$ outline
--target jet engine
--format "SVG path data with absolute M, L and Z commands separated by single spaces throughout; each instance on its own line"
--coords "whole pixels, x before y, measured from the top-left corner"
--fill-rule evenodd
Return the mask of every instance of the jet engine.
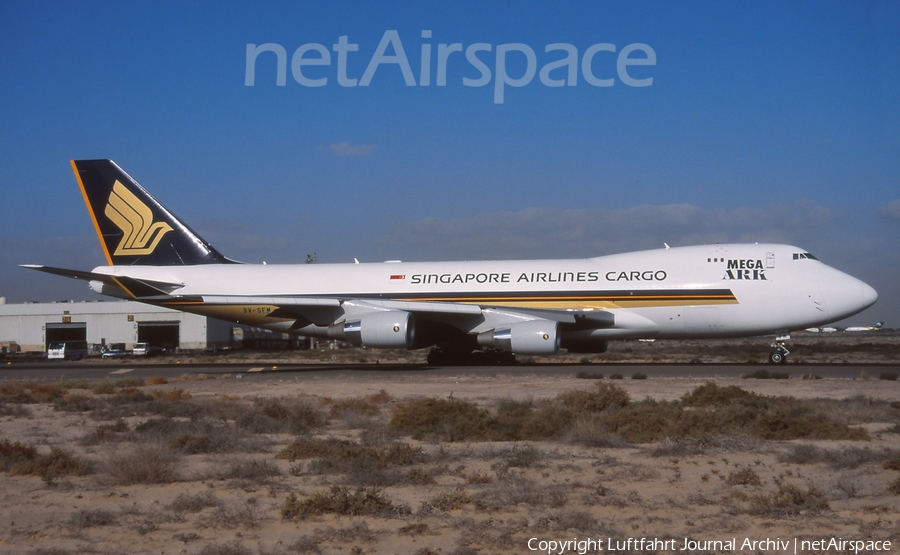
M 391 310 L 364 314 L 359 318 L 330 326 L 327 333 L 328 337 L 343 340 L 357 346 L 384 348 L 409 348 L 413 345 L 415 338 L 415 317 L 410 313 L 402 311 Z
M 558 353 L 560 346 L 560 339 L 558 331 L 558 322 L 541 319 L 514 323 L 505 328 L 495 329 L 478 334 L 477 341 L 479 345 L 504 350 L 523 355 L 546 355 Z

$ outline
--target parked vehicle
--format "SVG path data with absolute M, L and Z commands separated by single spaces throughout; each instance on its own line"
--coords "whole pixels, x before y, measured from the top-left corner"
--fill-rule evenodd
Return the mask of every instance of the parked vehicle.
M 119 358 L 124 357 L 126 353 L 120 349 L 109 349 L 101 353 L 102 358 L 106 359 L 107 358 Z
M 87 341 L 62 341 L 60 342 L 54 342 L 49 345 L 47 352 L 47 356 L 48 360 L 79 360 L 84 358 L 88 355 Z

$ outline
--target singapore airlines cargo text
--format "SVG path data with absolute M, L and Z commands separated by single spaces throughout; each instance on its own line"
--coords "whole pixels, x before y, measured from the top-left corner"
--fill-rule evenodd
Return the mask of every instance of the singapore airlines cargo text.
M 432 44 L 423 42 L 420 49 L 419 77 L 417 82 L 397 30 L 387 30 L 368 62 L 366 69 L 360 78 L 347 76 L 348 57 L 359 50 L 359 44 L 349 43 L 347 35 L 341 36 L 331 49 L 336 55 L 336 82 L 343 87 L 368 86 L 381 65 L 397 65 L 407 86 L 429 87 L 432 82 L 432 61 L 435 60 L 434 84 L 439 87 L 446 86 L 448 65 L 462 63 L 462 56 L 479 74 L 477 78 L 463 77 L 462 84 L 468 87 L 483 87 L 494 81 L 494 104 L 504 104 L 505 87 L 521 87 L 529 85 L 537 73 L 542 84 L 549 87 L 578 86 L 579 52 L 573 44 L 555 43 L 544 46 L 544 53 L 555 53 L 545 57 L 538 73 L 538 58 L 533 47 L 522 43 L 508 43 L 495 46 L 488 43 L 473 43 L 464 48 L 463 43 L 437 44 L 436 55 L 432 55 Z M 629 73 L 629 66 L 656 66 L 656 53 L 649 45 L 641 43 L 628 44 L 617 52 L 616 44 L 598 43 L 587 47 L 580 56 L 581 75 L 588 84 L 597 87 L 613 87 L 617 78 L 628 87 L 645 87 L 653 85 L 653 77 L 647 76 L 648 70 L 634 70 L 641 75 L 637 79 Z M 297 48 L 291 57 L 290 70 L 295 81 L 304 87 L 323 87 L 329 84 L 328 70 L 307 68 L 307 66 L 332 66 L 332 52 L 322 44 L 306 43 Z M 286 86 L 288 52 L 282 45 L 274 43 L 246 44 L 245 86 L 256 86 L 257 59 L 264 53 L 273 53 L 275 57 L 275 85 Z M 507 58 L 525 62 L 525 69 L 514 75 L 507 74 Z M 260 67 L 268 76 L 271 66 L 270 56 L 264 56 Z M 422 30 L 422 39 L 432 39 L 431 30 Z M 393 78 L 397 72 L 386 72 Z M 493 61 L 493 70 L 487 65 Z M 615 60 L 615 72 L 611 69 Z M 390 46 L 393 54 L 387 53 Z

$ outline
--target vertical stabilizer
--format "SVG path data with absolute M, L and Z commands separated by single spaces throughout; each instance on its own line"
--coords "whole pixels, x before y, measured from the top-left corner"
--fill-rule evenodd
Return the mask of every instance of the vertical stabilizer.
M 73 160 L 71 163 L 108 262 L 111 265 L 188 265 L 231 263 L 161 204 L 136 181 L 111 160 Z

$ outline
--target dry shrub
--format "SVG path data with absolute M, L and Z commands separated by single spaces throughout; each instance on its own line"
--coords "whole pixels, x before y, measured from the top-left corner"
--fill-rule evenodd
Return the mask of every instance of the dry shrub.
M 129 430 L 128 423 L 121 419 L 112 424 L 102 424 L 97 426 L 92 433 L 88 434 L 82 438 L 81 442 L 86 445 L 94 445 L 99 443 L 124 441 L 127 437 Z
M 536 440 L 559 437 L 565 433 L 574 416 L 574 411 L 561 403 L 555 402 L 545 403 L 536 409 L 531 402 L 506 400 L 498 404 L 496 415 L 472 402 L 453 399 L 449 400 L 433 398 L 413 401 L 396 408 L 389 424 L 393 430 L 412 434 L 412 438 L 452 441 L 505 441 Z
M 86 412 L 93 411 L 103 402 L 99 400 L 81 393 L 68 393 L 54 400 L 54 408 L 60 410 L 68 412 Z
M 402 442 L 397 442 L 375 447 L 363 446 L 350 441 L 333 438 L 322 440 L 300 438 L 281 450 L 275 457 L 291 461 L 314 458 L 323 461 L 317 465 L 333 472 L 345 472 L 360 464 L 364 466 L 372 465 L 381 468 L 392 466 L 405 466 L 427 462 L 428 456 L 420 447 L 414 447 Z
M 839 399 L 816 399 L 806 402 L 813 408 L 841 422 L 848 424 L 857 424 L 879 422 L 887 422 L 896 421 L 897 413 L 892 406 L 891 402 L 862 395 L 855 395 L 849 398 Z
M 734 386 L 721 388 L 710 382 L 685 395 L 681 401 L 661 402 L 649 399 L 633 404 L 624 389 L 608 382 L 598 382 L 593 390 L 568 391 L 545 403 L 507 400 L 498 403 L 495 414 L 470 401 L 431 398 L 411 401 L 395 408 L 389 424 L 392 430 L 411 434 L 414 439 L 461 441 L 511 441 L 567 438 L 571 441 L 591 446 L 619 446 L 622 442 L 645 443 L 672 440 L 749 436 L 763 439 L 782 440 L 805 438 L 817 439 L 866 440 L 868 436 L 864 429 L 850 427 L 814 402 L 802 401 L 789 397 L 765 397 Z
M 818 513 L 829 510 L 829 505 L 823 494 L 814 487 L 810 486 L 805 491 L 799 487 L 792 484 L 781 483 L 777 492 L 757 494 L 750 497 L 751 513 L 759 516 L 772 517 L 782 517 L 802 513 Z
M 328 513 L 332 513 L 341 516 L 378 516 L 385 517 L 394 514 L 404 514 L 409 512 L 409 508 L 402 505 L 396 505 L 387 498 L 379 488 L 358 487 L 353 491 L 341 486 L 332 486 L 329 491 L 316 493 L 303 500 L 298 499 L 295 494 L 289 494 L 282 507 L 281 514 L 284 519 L 294 519 L 303 520 Z
M 562 437 L 566 432 L 575 416 L 575 412 L 561 403 L 551 401 L 543 404 L 536 409 L 525 405 L 500 407 L 496 419 L 492 422 L 488 439 L 496 441 L 513 441 L 528 440 L 532 441 Z
M 329 413 L 331 417 L 343 417 L 350 413 L 361 414 L 373 416 L 379 414 L 379 406 L 367 398 L 355 397 L 334 401 L 329 408 Z
M 814 404 L 789 397 L 765 397 L 747 393 L 737 388 L 719 388 L 713 384 L 707 384 L 685 395 L 682 402 L 660 402 L 648 399 L 617 410 L 603 412 L 602 421 L 609 432 L 614 433 L 633 443 L 647 443 L 665 439 L 700 438 L 721 435 L 750 435 L 761 439 L 786 440 L 802 438 L 860 440 L 869 439 L 864 429 L 852 428 L 815 409 Z M 691 411 L 684 410 L 684 400 L 693 407 Z
M 678 402 L 660 402 L 648 399 L 611 412 L 604 417 L 603 422 L 609 432 L 615 434 L 632 443 L 648 443 L 658 441 L 667 436 L 673 436 L 673 425 L 680 420 L 683 410 Z
M 590 447 L 603 447 L 614 448 L 626 446 L 627 442 L 619 436 L 611 433 L 605 426 L 603 416 L 596 413 L 589 413 L 577 416 L 570 424 L 564 436 L 567 441 L 573 443 Z
M 299 438 L 279 451 L 274 458 L 282 459 L 286 459 L 292 462 L 298 460 L 322 457 L 326 456 L 336 449 L 335 444 L 346 443 L 351 443 L 346 440 L 340 440 L 333 438 L 322 440 Z
M 900 495 L 900 477 L 899 477 L 889 484 L 888 489 L 889 492 L 895 495 Z
M 160 385 L 167 384 L 168 380 L 162 376 L 154 376 L 146 380 L 146 385 Z
M 876 451 L 871 449 L 848 446 L 832 449 L 822 448 L 807 444 L 791 445 L 786 452 L 779 454 L 778 460 L 783 463 L 802 464 L 826 464 L 835 469 L 854 469 L 862 465 L 883 463 L 889 457 L 896 456 L 896 452 L 885 450 Z
M 900 471 L 900 457 L 896 457 L 882 461 L 882 468 L 887 470 L 891 470 Z
M 537 507 L 541 506 L 545 500 L 545 491 L 533 480 L 519 473 L 510 471 L 498 475 L 498 480 L 476 496 L 475 503 L 480 509 L 499 510 L 522 503 Z
M 117 520 L 116 515 L 109 511 L 100 509 L 82 509 L 72 515 L 68 521 L 68 525 L 75 533 L 79 533 L 84 529 L 99 526 L 107 526 L 116 524 Z
M 299 434 L 306 433 L 325 424 L 327 420 L 323 412 L 311 403 L 301 399 L 277 398 L 254 398 L 252 406 L 240 408 L 235 419 L 237 426 L 253 433 L 271 434 L 276 433 L 292 433 Z
M 4 416 L 21 417 L 30 417 L 32 413 L 20 404 L 10 404 L 0 400 L 0 415 Z
M 428 525 L 424 523 L 413 523 L 403 526 L 398 529 L 398 534 L 405 535 L 419 535 L 428 534 L 430 530 Z
M 81 476 L 89 474 L 91 470 L 89 466 L 61 449 L 53 447 L 49 455 L 40 455 L 21 463 L 10 470 L 12 475 L 30 475 L 39 476 L 50 482 L 57 477 L 70 475 Z
M 59 387 L 65 392 L 71 389 L 80 389 L 89 390 L 92 386 L 92 382 L 86 379 L 76 379 L 74 380 L 63 380 L 59 382 Z
M 303 554 L 318 555 L 322 553 L 322 551 L 319 547 L 320 539 L 312 535 L 303 535 L 287 547 L 289 551 L 295 553 Z M 263 555 L 262 551 L 259 555 Z
M 559 394 L 555 399 L 578 414 L 589 412 L 599 412 L 609 409 L 622 408 L 628 406 L 631 402 L 630 396 L 622 387 L 606 382 L 598 382 L 593 390 L 575 390 Z
M 51 402 L 63 396 L 63 391 L 59 386 L 50 384 L 43 384 L 31 382 L 11 382 L 0 385 L 0 399 L 4 402 L 16 404 L 30 404 Z
M 137 378 L 123 378 L 121 379 L 112 381 L 108 380 L 104 380 L 96 383 L 90 388 L 94 394 L 113 394 L 122 389 L 132 389 L 146 385 L 144 380 Z
M 375 448 L 362 446 L 353 442 L 332 440 L 327 451 L 322 454 L 308 465 L 309 472 L 319 474 L 344 473 L 349 483 L 384 487 L 394 485 L 404 480 L 404 476 L 396 467 L 421 463 L 427 461 L 427 455 L 419 448 L 410 446 L 404 443 L 394 443 Z
M 404 482 L 415 485 L 431 485 L 436 484 L 435 478 L 426 470 L 419 468 L 410 468 L 406 474 Z
M 188 494 L 184 493 L 180 494 L 170 503 L 165 508 L 177 512 L 187 512 L 194 513 L 199 512 L 206 508 L 222 506 L 222 502 L 213 492 L 207 491 L 196 494 Z
M 487 484 L 493 482 L 493 477 L 491 474 L 480 472 L 473 472 L 469 474 L 463 474 L 462 477 L 470 484 Z
M 240 528 L 251 529 L 259 528 L 263 519 L 261 511 L 256 502 L 256 498 L 252 497 L 242 502 L 236 502 L 231 505 L 220 504 L 216 506 L 212 512 L 198 519 L 198 525 L 202 527 L 232 529 Z
M 133 484 L 148 484 L 169 483 L 177 480 L 177 466 L 178 458 L 172 453 L 157 445 L 147 444 L 149 445 L 136 445 L 132 449 L 114 453 L 106 460 L 106 470 L 110 476 L 116 483 L 124 485 Z
M 718 406 L 736 404 L 760 406 L 765 405 L 765 397 L 755 393 L 747 391 L 737 386 L 732 386 L 720 387 L 711 381 L 685 394 L 682 398 L 682 402 L 684 406 L 693 407 L 703 407 Z
M 591 515 L 584 511 L 562 511 L 558 512 L 552 512 L 542 517 L 537 519 L 534 525 L 537 530 L 541 532 L 552 531 L 557 531 L 561 532 L 573 529 L 579 532 L 592 534 L 596 532 L 599 525 L 598 521 Z
M 315 532 L 319 542 L 347 543 L 360 541 L 370 543 L 376 541 L 376 533 L 371 530 L 365 520 L 358 520 L 346 527 L 336 529 L 329 526 L 322 528 L 316 528 Z
M 281 471 L 275 463 L 267 460 L 248 459 L 250 460 L 244 460 L 234 461 L 219 475 L 220 479 L 230 479 L 246 481 L 257 483 L 266 483 L 275 477 L 281 475 Z
M 722 443 L 718 437 L 701 436 L 696 438 L 675 438 L 667 437 L 659 444 L 651 449 L 648 454 L 652 457 L 683 457 L 703 454 L 709 450 L 719 447 Z
M 371 394 L 366 395 L 365 398 L 368 401 L 377 405 L 388 404 L 394 400 L 393 396 L 389 394 L 386 390 L 380 389 L 378 392 Z
M 418 511 L 419 514 L 429 514 L 435 510 L 445 512 L 462 509 L 465 505 L 473 502 L 472 498 L 466 491 L 458 487 L 450 491 L 441 492 L 438 496 L 432 499 L 423 501 L 422 502 Z
M 429 437 L 450 441 L 483 440 L 487 438 L 491 417 L 488 411 L 471 402 L 457 399 L 445 399 L 429 398 L 427 399 L 414 400 L 399 406 L 395 409 L 389 423 L 390 427 L 398 431 L 411 433 L 413 438 L 418 439 Z
M 179 388 L 175 388 L 170 391 L 165 391 L 157 390 L 152 392 L 152 397 L 155 399 L 174 402 L 176 401 L 187 400 L 192 398 L 191 394 Z
M 21 444 L 17 440 L 14 444 L 5 438 L 0 444 L 0 470 L 9 470 L 27 461 L 34 459 L 37 454 L 37 449 L 33 446 Z
M 726 484 L 733 486 L 739 485 L 748 486 L 761 486 L 762 484 L 761 480 L 758 474 L 754 469 L 748 467 L 730 473 L 726 480 Z
M 201 414 L 213 412 L 225 413 L 225 411 L 217 408 L 220 404 L 215 402 L 201 403 L 188 403 L 189 395 L 173 394 L 165 392 L 156 392 L 152 395 L 137 389 L 129 387 L 113 390 L 112 394 L 96 395 L 91 397 L 76 393 L 70 393 L 54 402 L 54 407 L 59 410 L 70 412 L 90 412 L 92 417 L 102 420 L 111 420 L 138 415 L 155 415 L 169 417 L 177 417 L 198 418 Z
M 868 440 L 870 435 L 862 428 L 852 428 L 810 408 L 809 406 L 794 399 L 783 397 L 775 400 L 769 408 L 757 417 L 751 428 L 751 433 L 759 438 L 774 440 L 787 440 L 803 438 L 816 439 L 845 440 Z
M 252 555 L 252 550 L 241 543 L 240 540 L 233 540 L 222 544 L 215 543 L 204 546 L 198 553 L 198 555 Z
M 185 454 L 249 452 L 256 450 L 265 442 L 265 438 L 255 437 L 240 429 L 219 419 L 202 417 L 194 420 L 177 420 L 170 418 L 152 418 L 135 426 L 135 433 L 143 440 L 165 445 L 174 452 Z
M 523 446 L 515 445 L 505 453 L 505 460 L 493 464 L 492 468 L 496 470 L 514 468 L 526 468 L 534 466 L 543 458 L 543 454 L 538 448 L 533 445 L 528 444 Z

